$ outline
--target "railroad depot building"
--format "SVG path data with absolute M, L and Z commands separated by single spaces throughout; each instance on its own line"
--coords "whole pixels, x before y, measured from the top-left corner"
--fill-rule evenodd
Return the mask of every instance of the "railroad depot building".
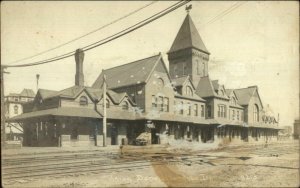
M 259 94 L 258 87 L 254 86 L 237 89 L 228 89 L 216 80 L 210 80 L 208 66 L 210 53 L 205 46 L 189 14 L 187 14 L 168 53 L 169 66 L 168 70 L 161 54 L 139 60 L 102 71 L 99 76 L 91 87 L 84 86 L 83 63 L 84 53 L 78 49 L 75 54 L 76 67 L 75 86 L 59 91 L 39 89 L 33 101 L 25 104 L 23 114 L 13 117 L 8 121 L 21 123 L 24 129 L 24 146 L 65 146 L 88 145 L 102 145 L 103 139 L 102 129 L 103 107 L 105 102 L 107 112 L 107 144 L 118 145 L 127 140 L 129 144 L 134 144 L 136 138 L 145 133 L 149 135 L 148 144 L 161 144 L 176 140 L 187 140 L 192 142 L 207 143 L 218 142 L 216 143 L 263 141 L 277 140 L 278 130 L 278 120 L 271 114 L 266 113 Z M 105 101 L 103 99 L 103 89 L 104 81 L 107 88 Z

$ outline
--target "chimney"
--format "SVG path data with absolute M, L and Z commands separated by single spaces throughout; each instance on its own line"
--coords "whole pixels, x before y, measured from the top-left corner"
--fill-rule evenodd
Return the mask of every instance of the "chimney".
M 75 85 L 78 86 L 84 86 L 84 80 L 83 67 L 84 53 L 82 49 L 77 49 L 75 53 L 76 70 L 75 81 Z

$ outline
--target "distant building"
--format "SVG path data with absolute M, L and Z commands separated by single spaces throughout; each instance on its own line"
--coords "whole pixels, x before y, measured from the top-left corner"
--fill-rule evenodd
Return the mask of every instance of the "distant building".
M 294 134 L 293 132 L 294 139 L 299 139 L 300 131 L 300 120 L 298 119 L 294 121 Z
M 5 96 L 4 104 L 5 110 L 5 115 L 6 119 L 8 119 L 21 114 L 23 113 L 23 107 L 24 103 L 32 101 L 34 99 L 35 95 L 34 91 L 30 89 L 22 89 L 24 90 L 20 93 L 10 93 L 9 95 Z M 21 136 L 22 138 L 23 132 L 23 128 L 17 123 L 6 123 L 6 131 L 7 139 L 10 140 L 19 140 Z
M 104 102 L 107 107 L 107 141 L 109 145 L 121 144 L 125 138 L 132 145 L 141 134 L 149 135 L 148 144 L 166 143 L 173 140 L 184 140 L 201 143 L 247 142 L 258 141 L 267 142 L 271 140 L 277 141 L 278 131 L 278 119 L 266 112 L 260 97 L 258 87 L 254 86 L 237 89 L 227 89 L 216 80 L 210 80 L 208 66 L 210 53 L 205 46 L 189 14 L 188 13 L 168 53 L 169 66 L 168 70 L 161 54 L 149 57 L 102 71 L 91 87 L 84 86 L 83 63 L 84 53 L 78 49 L 75 54 L 76 67 L 75 86 L 59 91 L 39 89 L 33 101 L 24 105 L 24 114 L 12 118 L 8 121 L 21 123 L 24 128 L 24 145 L 31 146 L 69 146 L 102 144 L 103 136 L 102 128 L 103 108 Z M 107 93 L 103 92 L 104 79 L 107 86 Z M 105 94 L 107 101 L 103 100 Z

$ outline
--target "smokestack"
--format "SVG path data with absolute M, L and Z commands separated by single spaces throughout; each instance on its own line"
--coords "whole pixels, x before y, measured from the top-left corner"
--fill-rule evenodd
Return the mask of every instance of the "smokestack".
M 78 86 L 84 86 L 84 80 L 83 67 L 84 53 L 82 49 L 77 49 L 75 53 L 76 70 L 75 81 L 75 85 Z

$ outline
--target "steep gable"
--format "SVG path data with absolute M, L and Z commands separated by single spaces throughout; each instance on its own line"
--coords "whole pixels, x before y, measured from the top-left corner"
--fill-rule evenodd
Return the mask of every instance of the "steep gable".
M 199 50 L 208 54 L 210 54 L 209 53 L 202 40 L 189 14 L 187 14 L 187 15 L 177 34 L 175 39 L 173 43 L 169 52 L 169 53 L 177 51 L 188 48 L 195 48 Z

